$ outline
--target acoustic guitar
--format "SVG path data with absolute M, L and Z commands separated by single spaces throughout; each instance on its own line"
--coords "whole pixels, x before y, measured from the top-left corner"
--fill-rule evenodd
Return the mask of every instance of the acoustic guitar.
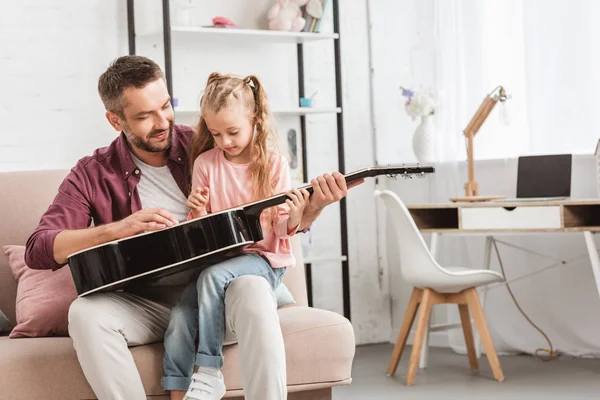
M 161 230 L 144 233 L 110 242 L 83 250 L 70 255 L 68 261 L 78 295 L 82 297 L 93 293 L 119 290 L 131 285 L 151 281 L 192 268 L 200 268 L 213 265 L 227 258 L 240 253 L 243 247 L 262 240 L 263 236 L 259 218 L 261 213 L 266 209 L 284 203 L 289 197 L 284 193 L 266 199 L 193 219 Z M 434 172 L 434 168 L 426 166 L 383 166 L 363 169 L 344 175 L 348 184 L 366 178 L 382 175 L 407 177 L 422 176 Z M 312 185 L 301 186 L 312 194 Z

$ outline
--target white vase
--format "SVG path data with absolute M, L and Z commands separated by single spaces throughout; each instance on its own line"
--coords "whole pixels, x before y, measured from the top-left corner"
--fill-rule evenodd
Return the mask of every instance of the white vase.
M 413 151 L 419 163 L 431 163 L 435 161 L 435 133 L 434 116 L 430 115 L 421 118 L 421 122 L 416 129 L 413 138 Z

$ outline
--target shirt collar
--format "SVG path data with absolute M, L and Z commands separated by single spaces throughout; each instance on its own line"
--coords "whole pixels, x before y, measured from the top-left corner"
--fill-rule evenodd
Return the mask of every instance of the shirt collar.
M 131 157 L 127 143 L 127 139 L 123 131 L 117 140 L 117 150 L 119 157 L 124 179 L 128 178 L 137 171 L 137 166 Z M 179 129 L 174 125 L 172 143 L 167 159 L 179 164 L 184 164 L 186 161 L 186 156 L 184 146 L 182 146 L 179 136 Z

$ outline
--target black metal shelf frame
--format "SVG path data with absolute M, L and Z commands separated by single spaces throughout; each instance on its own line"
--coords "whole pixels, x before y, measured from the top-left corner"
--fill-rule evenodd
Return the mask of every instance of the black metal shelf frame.
M 339 0 L 332 0 L 334 33 L 338 33 L 338 38 L 334 39 L 334 50 L 336 97 L 336 106 L 342 109 L 337 115 L 338 169 L 340 173 L 345 174 L 344 133 L 343 118 L 341 62 L 339 7 Z M 351 320 L 350 277 L 348 254 L 347 213 L 346 198 L 340 200 L 340 220 L 342 263 L 342 287 L 344 316 Z M 173 98 L 173 90 L 170 13 L 170 0 L 162 0 L 165 76 L 169 93 Z M 136 55 L 136 49 L 134 11 L 134 0 L 127 0 L 127 12 L 129 55 Z M 304 60 L 303 43 L 297 43 L 298 78 L 299 96 L 304 96 Z M 303 176 L 306 181 L 308 177 L 306 142 L 306 116 L 300 115 L 302 154 Z M 312 286 L 312 264 L 305 264 L 309 306 L 313 305 Z

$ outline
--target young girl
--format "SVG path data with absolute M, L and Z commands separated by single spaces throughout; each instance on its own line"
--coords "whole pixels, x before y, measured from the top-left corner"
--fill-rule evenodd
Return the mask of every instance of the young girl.
M 265 210 L 260 217 L 264 239 L 247 247 L 244 254 L 204 269 L 197 280 L 185 288 L 177 305 L 173 308 L 165 339 L 163 388 L 171 391 L 171 399 L 182 398 L 188 400 L 221 399 L 226 392 L 221 371 L 223 364 L 222 348 L 225 329 L 225 312 L 224 303 L 225 291 L 232 280 L 243 275 L 255 275 L 264 277 L 274 290 L 281 282 L 286 267 L 296 264 L 288 238 L 296 232 L 309 197 L 308 191 L 295 189 L 288 193 L 291 199 L 284 204 Z M 187 203 L 190 208 L 190 219 L 261 199 L 290 190 L 291 184 L 287 164 L 277 149 L 275 133 L 271 124 L 266 94 L 257 78 L 253 76 L 241 78 L 214 73 L 209 76 L 206 88 L 200 103 L 201 117 L 192 145 L 192 190 Z M 196 332 L 198 332 L 198 351 L 194 358 Z M 195 357 L 197 371 L 191 375 Z

